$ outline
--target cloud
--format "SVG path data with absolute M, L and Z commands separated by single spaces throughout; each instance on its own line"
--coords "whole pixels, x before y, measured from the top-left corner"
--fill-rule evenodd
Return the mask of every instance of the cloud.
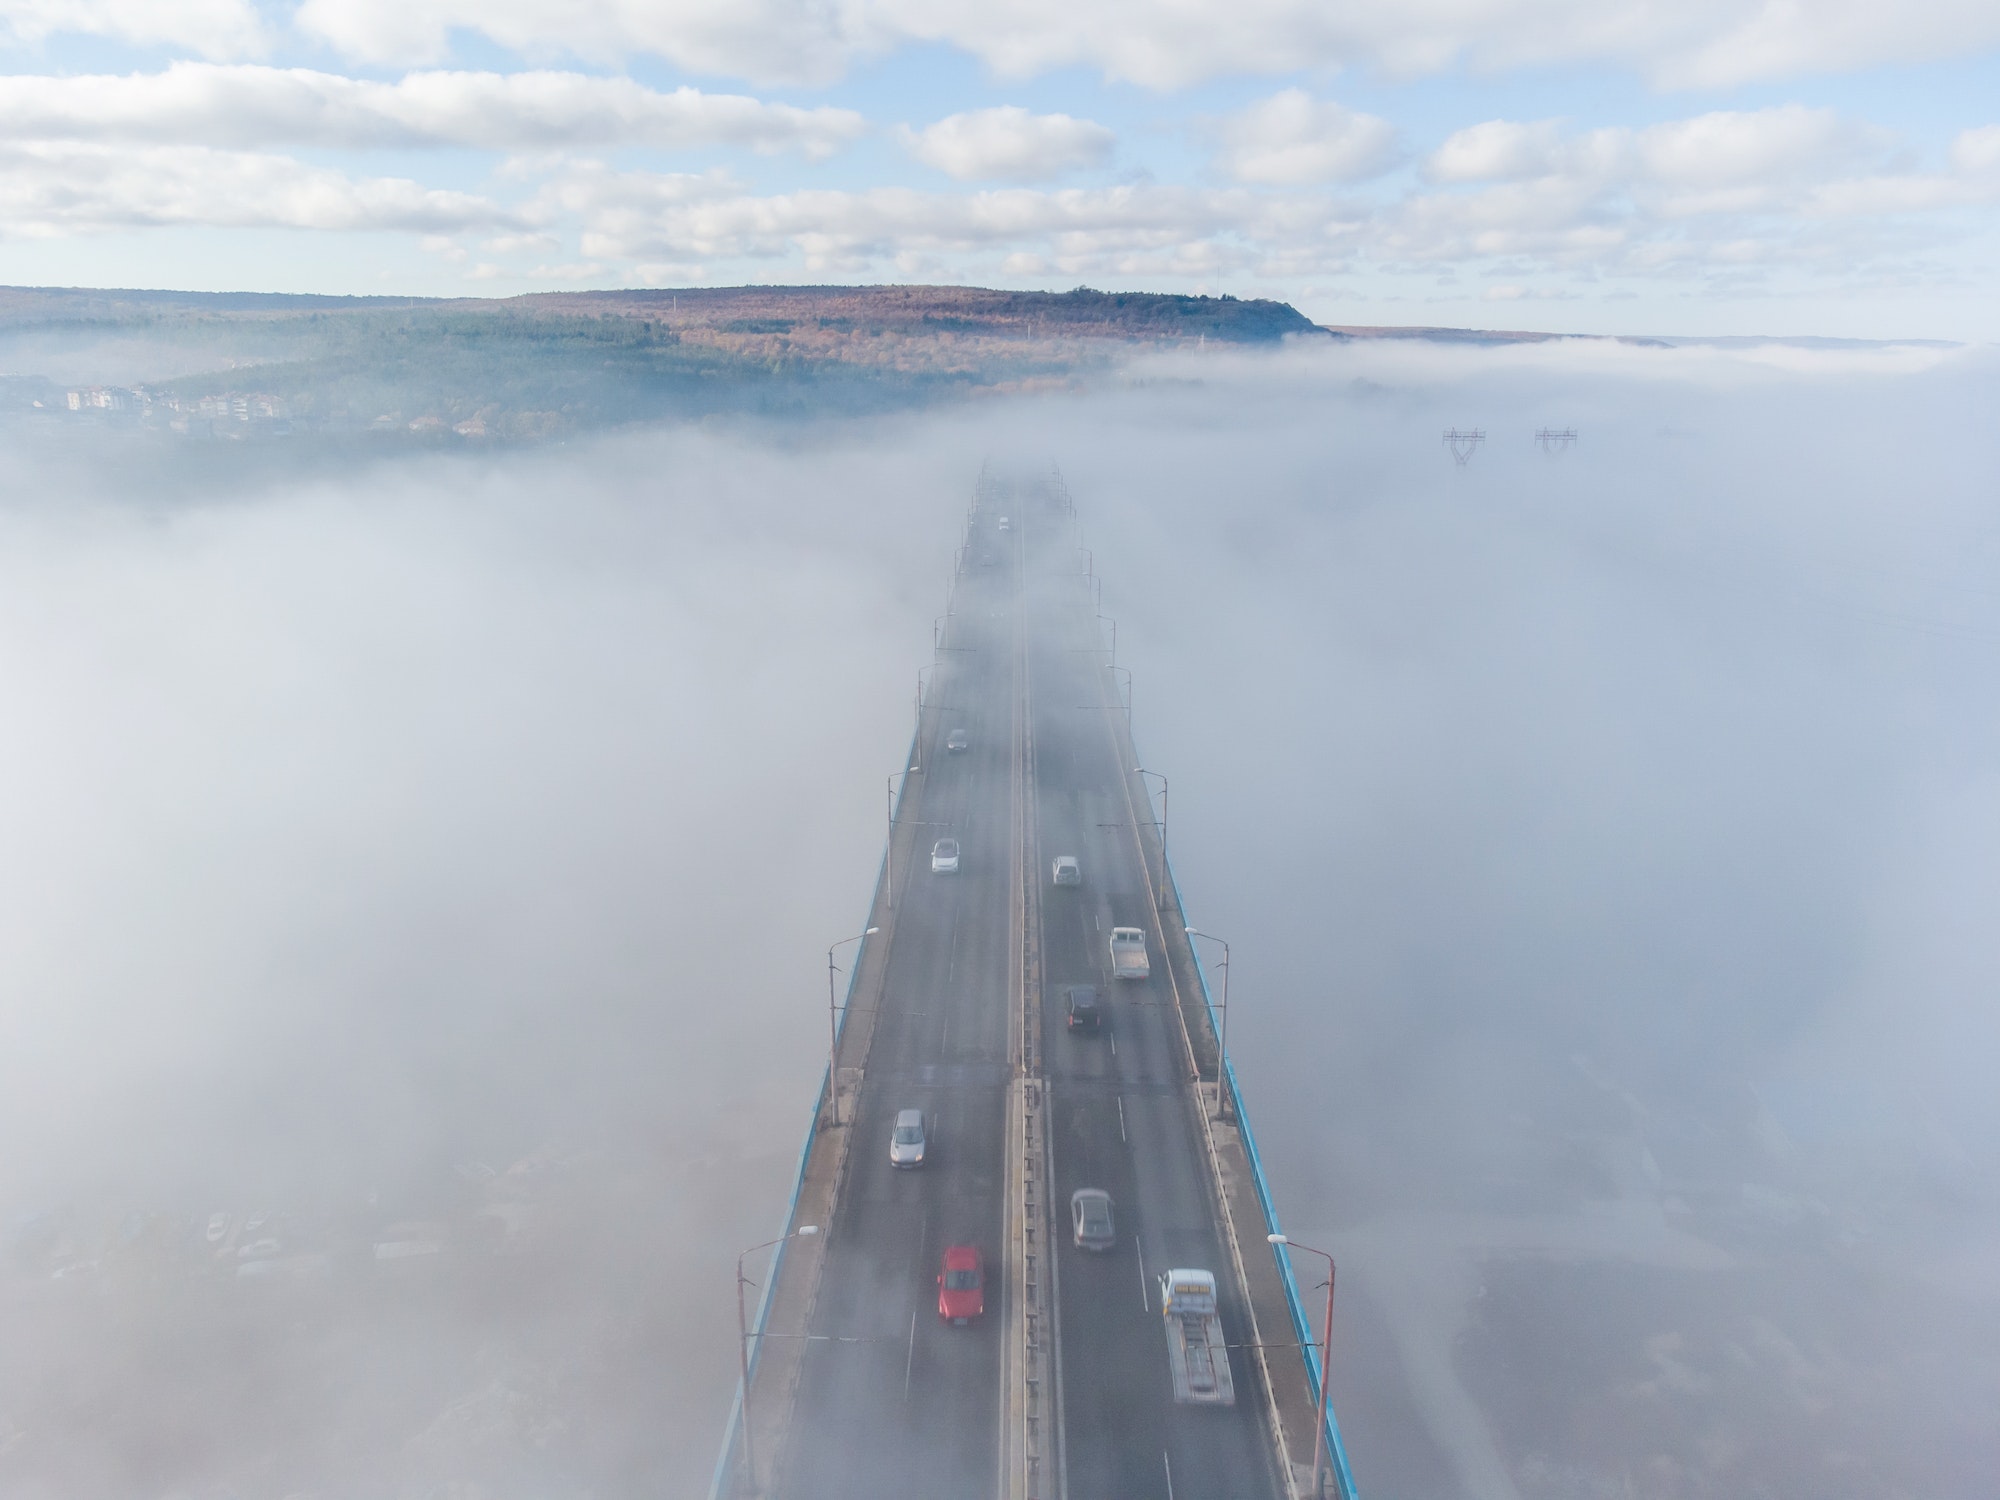
M 612 0 L 304 0 L 293 21 L 303 34 L 349 57 L 373 63 L 431 62 L 451 56 L 453 32 L 476 34 L 533 60 L 576 55 L 616 66 L 636 55 L 657 55 L 693 71 L 764 81 L 824 82 L 838 76 L 868 44 L 871 26 L 862 6 L 810 0 L 662 0 L 644 5 Z
M 1960 171 L 1969 174 L 1988 174 L 2000 169 L 2000 124 L 1962 131 L 1954 140 L 1951 153 L 1953 165 Z
M 1315 100 L 1303 90 L 1288 89 L 1259 102 L 1220 123 L 1217 132 L 1224 146 L 1215 159 L 1219 169 L 1238 182 L 1287 185 L 1353 181 L 1382 172 L 1394 158 L 1396 131 L 1386 120 L 1348 110 L 1335 102 Z
M 1495 119 L 1456 131 L 1425 162 L 1425 176 L 1433 182 L 1454 183 L 1509 181 L 1544 175 L 1554 169 L 1562 143 L 1557 122 L 1549 121 L 1526 123 Z
M 403 178 L 356 178 L 277 155 L 193 147 L 107 147 L 84 144 L 19 143 L 0 147 L 0 233 L 10 238 L 44 238 L 127 229 L 191 226 L 443 233 L 521 223 L 520 214 L 474 194 L 428 188 Z
M 1145 0 L 1067 6 L 1040 0 L 674 0 L 642 6 L 622 0 L 306 0 L 294 18 L 299 30 L 348 56 L 376 63 L 426 61 L 448 57 L 454 30 L 479 35 L 530 58 L 582 55 L 613 63 L 646 53 L 698 71 L 761 80 L 826 81 L 857 60 L 912 43 L 940 43 L 973 55 L 1008 77 L 1079 66 L 1154 88 L 1178 88 L 1217 77 L 1363 67 L 1403 76 L 1599 62 L 1629 68 L 1664 86 L 1710 88 L 1805 74 L 1977 53 L 2000 41 L 2000 14 L 1981 0 L 1921 0 L 1895 9 L 1853 0 L 1804 5 L 1767 0 L 1748 8 L 1731 0 L 1420 0 L 1371 0 L 1335 8 L 1310 0 L 1197 0 L 1169 7 Z
M 212 59 L 260 54 L 269 41 L 252 0 L 0 0 L 0 25 L 18 41 L 35 45 L 62 33 L 100 37 L 142 46 L 175 45 Z
M 569 165 L 551 179 L 536 202 L 540 213 L 571 215 L 582 226 L 586 255 L 619 259 L 715 260 L 797 258 L 808 271 L 860 271 L 914 253 L 988 254 L 1028 248 L 1046 255 L 1051 265 L 1072 272 L 1107 266 L 1210 267 L 1241 255 L 1221 241 L 1252 226 L 1265 208 L 1252 193 L 1147 185 L 1051 190 L 1008 188 L 969 193 L 932 193 L 912 189 L 812 190 L 770 195 L 747 193 L 729 176 L 617 172 L 598 164 Z
M 1509 256 L 1521 261 L 1495 273 L 1502 285 L 1532 273 L 1663 278 L 1768 276 L 1786 271 L 1840 278 L 1870 258 L 1886 268 L 1912 252 L 1890 229 L 1891 219 L 2000 197 L 2000 181 L 1896 170 L 1897 141 L 1831 111 L 1786 106 L 1756 112 L 1715 112 L 1649 127 L 1568 131 L 1558 122 L 1489 121 L 1452 135 L 1425 162 L 1423 184 L 1393 197 L 1342 196 L 1291 185 L 1266 190 L 1145 183 L 1090 189 L 1000 188 L 966 194 L 897 188 L 754 193 L 730 176 L 617 172 L 599 163 L 553 163 L 535 204 L 538 215 L 576 224 L 591 258 L 694 263 L 788 261 L 813 274 L 910 274 L 911 256 L 924 256 L 925 274 L 1025 277 L 1249 274 L 1264 280 L 1444 266 L 1478 269 Z M 1332 167 L 1318 146 L 1254 148 L 1241 148 L 1271 175 Z M 1345 138 L 1326 148 L 1354 168 L 1387 145 L 1387 134 L 1341 113 Z M 1326 109 L 1301 95 L 1249 113 L 1261 123 L 1276 115 L 1288 128 L 1262 130 L 1263 143 L 1304 134 L 1289 127 Z M 1959 156 L 1978 161 L 1983 139 L 1969 136 Z
M 304 69 L 179 62 L 156 74 L 0 77 L 0 138 L 115 140 L 237 146 L 296 144 L 330 147 L 462 147 L 511 150 L 617 144 L 680 148 L 725 145 L 824 157 L 863 132 L 864 120 L 852 110 L 824 107 L 807 109 L 685 87 L 662 93 L 628 80 L 559 72 L 418 72 L 387 84 Z
M 951 115 L 918 131 L 904 127 L 903 138 L 912 156 L 954 178 L 966 181 L 1047 181 L 1071 171 L 1104 165 L 1115 144 L 1115 133 L 1100 124 L 1062 114 L 1035 114 L 1013 105 Z

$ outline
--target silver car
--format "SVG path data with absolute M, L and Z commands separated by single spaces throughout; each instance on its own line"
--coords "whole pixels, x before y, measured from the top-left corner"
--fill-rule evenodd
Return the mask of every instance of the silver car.
M 1080 864 L 1075 855 L 1063 855 L 1055 858 L 1052 867 L 1052 883 L 1056 886 L 1076 886 L 1081 884 Z
M 1115 1247 L 1116 1239 L 1110 1194 L 1100 1189 L 1086 1188 L 1074 1192 L 1071 1204 L 1074 1242 L 1078 1248 L 1095 1252 L 1109 1251 Z
M 891 1165 L 898 1168 L 914 1168 L 922 1165 L 925 1156 L 926 1140 L 923 1113 L 917 1109 L 906 1109 L 898 1112 L 892 1132 L 890 1148 Z
M 958 873 L 960 868 L 960 849 L 957 839 L 945 838 L 937 841 L 934 847 L 931 858 L 931 868 L 933 873 Z

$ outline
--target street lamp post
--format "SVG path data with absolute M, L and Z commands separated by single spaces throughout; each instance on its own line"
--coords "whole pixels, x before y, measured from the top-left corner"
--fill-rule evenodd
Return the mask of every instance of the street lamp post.
M 838 1033 L 834 953 L 837 948 L 851 942 L 857 942 L 880 931 L 878 926 L 871 926 L 861 934 L 839 940 L 830 946 L 828 952 L 829 1020 L 829 1080 L 828 1085 L 831 1126 L 838 1128 L 840 1121 L 837 1058 Z
M 922 740 L 921 734 L 925 692 L 925 674 L 936 670 L 936 661 L 918 669 L 916 691 L 914 702 L 913 757 L 914 763 L 911 769 L 921 770 Z
M 919 765 L 912 765 L 902 772 L 892 773 L 886 778 L 886 823 L 887 829 L 885 899 L 885 907 L 893 910 L 894 892 L 893 846 L 896 800 L 896 781 L 920 770 Z
M 1334 1301 L 1335 1263 L 1330 1253 L 1293 1242 L 1283 1233 L 1272 1233 L 1266 1237 L 1272 1245 L 1286 1247 L 1287 1251 L 1303 1251 L 1326 1258 L 1329 1268 L 1324 1328 L 1322 1339 L 1318 1413 L 1312 1483 L 1312 1500 L 1319 1500 L 1326 1432 L 1326 1418 L 1330 1377 L 1330 1341 Z
M 1211 933 L 1204 933 L 1189 925 L 1185 930 L 1190 937 L 1205 937 L 1220 944 L 1225 952 L 1221 967 L 1223 975 L 1217 1089 L 1217 1118 L 1228 1119 L 1228 1090 L 1227 1030 L 1230 953 L 1230 946 L 1227 941 Z
M 1134 767 L 1133 772 L 1143 777 L 1155 777 L 1161 781 L 1159 831 L 1160 855 L 1159 900 L 1163 906 L 1167 898 L 1167 878 L 1166 873 L 1168 822 L 1170 807 L 1170 785 L 1167 777 L 1161 773 L 1153 772 L 1141 767 Z M 1129 702 L 1128 698 L 1128 725 L 1129 721 Z
M 753 1496 L 756 1490 L 755 1469 L 751 1431 L 751 1390 L 749 1376 L 749 1334 L 744 1292 L 747 1282 L 742 1265 L 749 1255 L 786 1242 L 791 1238 L 815 1236 L 820 1230 L 817 1225 L 803 1225 L 791 1233 L 748 1249 L 738 1256 L 736 1275 L 739 1318 L 739 1353 L 742 1388 L 740 1415 L 743 1474 L 743 1488 Z
M 1104 615 L 1099 611 L 1095 617 L 1110 626 L 1110 661 L 1115 669 L 1116 661 L 1117 624 L 1115 617 Z

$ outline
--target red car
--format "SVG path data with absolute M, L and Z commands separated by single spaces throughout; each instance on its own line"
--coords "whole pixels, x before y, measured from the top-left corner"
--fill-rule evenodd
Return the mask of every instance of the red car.
M 979 1250 L 970 1246 L 950 1246 L 944 1252 L 942 1269 L 938 1277 L 938 1316 L 957 1325 L 964 1325 L 983 1314 L 983 1267 Z

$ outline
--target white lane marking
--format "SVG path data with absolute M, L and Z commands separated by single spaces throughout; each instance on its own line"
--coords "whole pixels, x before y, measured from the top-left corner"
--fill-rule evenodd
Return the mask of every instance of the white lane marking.
M 1142 1293 L 1142 1308 L 1150 1314 L 1150 1300 L 1149 1287 L 1144 1265 L 1143 1244 L 1135 1234 L 1135 1246 L 1138 1256 L 1139 1277 Z
M 904 1396 L 904 1403 L 907 1405 L 909 1399 L 914 1352 L 914 1337 L 918 1314 L 913 1310 L 910 1327 L 908 1353 L 906 1357 L 906 1370 Z
M 1121 1143 L 1129 1145 L 1126 1129 L 1125 1115 L 1122 1102 L 1122 1095 L 1118 1095 L 1116 1100 L 1120 1125 Z
M 1117 1054 L 1115 1031 L 1110 1039 L 1110 1049 L 1114 1059 Z
M 1173 1490 L 1170 1457 L 1164 1449 L 1162 1455 L 1165 1468 L 1167 1495 L 1167 1500 L 1173 1500 Z

